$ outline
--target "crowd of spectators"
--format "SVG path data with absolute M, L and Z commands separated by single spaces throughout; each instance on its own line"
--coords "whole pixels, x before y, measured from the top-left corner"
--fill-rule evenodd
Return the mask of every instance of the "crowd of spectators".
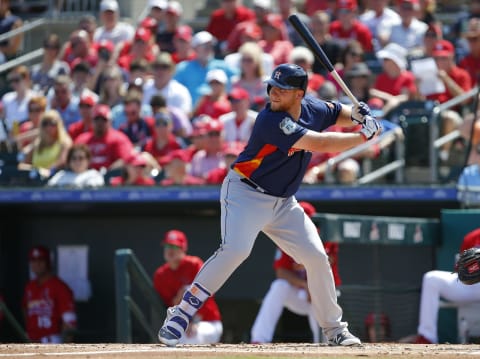
M 238 154 L 246 143 L 258 113 L 268 101 L 264 80 L 278 63 L 291 62 L 303 66 L 309 75 L 308 93 L 321 99 L 349 102 L 349 98 L 304 45 L 287 20 L 289 14 L 298 13 L 310 27 L 314 36 L 357 98 L 379 108 L 377 113 L 382 116 L 400 103 L 412 100 L 445 102 L 468 91 L 478 84 L 480 76 L 480 0 L 469 1 L 468 13 L 447 26 L 437 19 L 434 0 L 367 0 L 305 1 L 298 4 L 292 0 L 251 0 L 248 7 L 239 0 L 221 0 L 219 7 L 212 12 L 204 28 L 194 29 L 184 20 L 182 6 L 178 1 L 150 0 L 146 17 L 137 22 L 122 20 L 117 0 L 101 0 L 98 19 L 90 15 L 83 16 L 64 44 L 58 34 L 48 34 L 43 41 L 44 55 L 39 63 L 29 67 L 20 65 L 7 73 L 8 88 L 3 89 L 0 111 L 1 116 L 0 139 L 7 150 L 19 151 L 19 170 L 36 170 L 51 186 L 158 185 L 190 185 L 219 183 L 233 155 Z M 382 150 L 380 146 L 338 165 L 338 182 L 354 183 L 362 171 L 362 158 L 376 158 Z M 304 183 L 317 183 L 322 181 L 326 161 L 336 154 L 320 154 L 313 158 Z M 443 112 L 441 119 L 441 136 L 463 126 L 461 107 Z M 14 58 L 18 39 L 14 38 L 0 46 L 5 58 Z M 2 23 L 11 29 L 22 21 L 6 7 Z M 427 83 L 413 69 L 415 60 L 423 73 L 431 73 L 434 79 Z M 442 147 L 440 159 L 448 161 L 449 143 Z M 105 178 L 101 181 L 89 171 L 94 170 Z M 398 128 L 395 124 L 387 124 L 386 130 Z M 370 65 L 373 59 L 380 65 L 376 69 Z

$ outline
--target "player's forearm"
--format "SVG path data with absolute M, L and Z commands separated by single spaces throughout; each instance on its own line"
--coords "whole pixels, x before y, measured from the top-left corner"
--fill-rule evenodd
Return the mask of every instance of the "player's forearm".
M 341 152 L 359 145 L 365 142 L 365 137 L 358 132 L 350 133 L 326 132 L 321 133 L 312 131 L 307 131 L 307 133 L 295 143 L 294 148 L 302 149 L 314 152 Z

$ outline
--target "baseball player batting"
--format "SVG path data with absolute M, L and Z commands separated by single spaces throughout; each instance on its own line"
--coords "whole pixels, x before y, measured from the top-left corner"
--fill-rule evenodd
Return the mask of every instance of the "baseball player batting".
M 361 144 L 379 134 L 379 124 L 371 115 L 368 106 L 362 103 L 351 107 L 335 102 L 327 102 L 305 95 L 308 81 L 307 73 L 299 66 L 291 64 L 281 64 L 275 68 L 267 82 L 268 104 L 258 115 L 248 143 L 233 165 L 222 185 L 221 192 L 221 243 L 219 248 L 203 265 L 189 289 L 185 291 L 182 301 L 178 305 L 168 308 L 166 318 L 158 334 L 159 340 L 166 345 L 175 346 L 184 334 L 191 319 L 206 300 L 219 289 L 233 272 L 249 255 L 259 232 L 263 231 L 273 242 L 297 262 L 305 266 L 313 312 L 329 344 L 345 346 L 358 345 L 362 342 L 349 332 L 347 322 L 342 321 L 342 309 L 337 303 L 336 291 L 327 255 L 314 223 L 306 214 L 295 198 L 313 151 L 328 152 L 340 152 Z M 321 132 L 333 124 L 351 127 L 354 123 L 362 123 L 361 129 L 355 133 Z

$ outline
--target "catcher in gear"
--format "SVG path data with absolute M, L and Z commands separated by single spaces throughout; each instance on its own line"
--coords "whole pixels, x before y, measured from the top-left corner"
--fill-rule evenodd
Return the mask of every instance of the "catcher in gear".
M 454 302 L 467 302 L 480 301 L 480 284 L 476 283 L 480 281 L 479 277 L 480 235 L 480 227 L 466 234 L 460 247 L 460 256 L 456 266 L 457 272 L 434 270 L 427 272 L 423 278 L 420 305 L 418 332 L 416 343 L 419 344 L 438 343 L 437 323 L 440 298 Z M 476 261 L 476 271 L 473 261 Z

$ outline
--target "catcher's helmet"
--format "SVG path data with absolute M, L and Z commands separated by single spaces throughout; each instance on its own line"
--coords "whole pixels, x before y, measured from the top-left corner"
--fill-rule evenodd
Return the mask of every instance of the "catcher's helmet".
M 293 64 L 289 64 L 285 63 L 277 66 L 273 71 L 270 79 L 266 80 L 267 86 L 267 93 L 271 92 L 270 91 L 271 87 L 277 87 L 288 90 L 295 89 L 300 89 L 305 92 L 307 87 L 308 81 L 308 76 L 305 70 L 301 67 L 297 65 Z

